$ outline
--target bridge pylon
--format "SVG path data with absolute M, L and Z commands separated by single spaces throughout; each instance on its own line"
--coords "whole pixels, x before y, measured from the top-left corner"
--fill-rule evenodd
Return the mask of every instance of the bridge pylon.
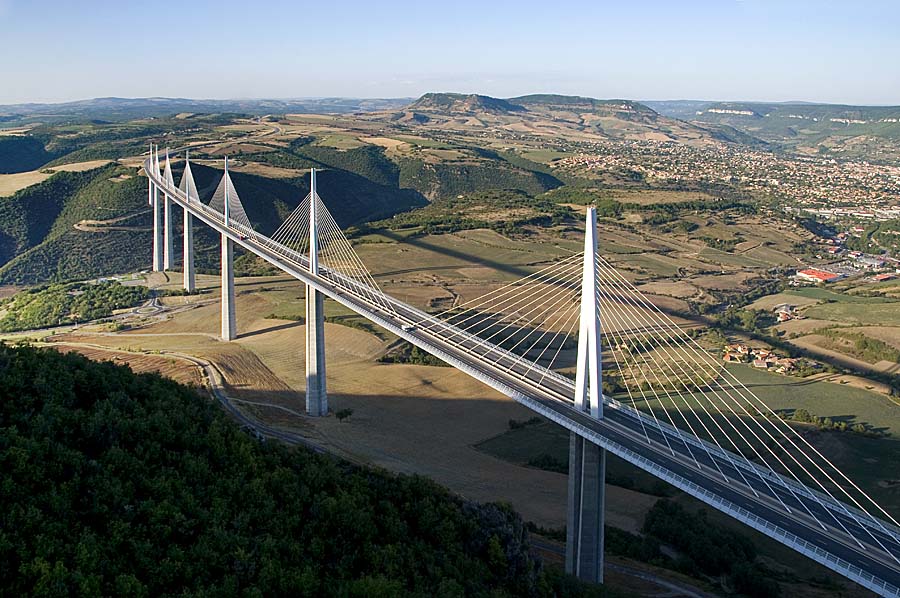
M 192 292 L 196 290 L 196 282 L 194 258 L 193 217 L 189 210 L 186 207 L 183 211 L 184 215 L 183 228 L 183 287 L 185 291 Z M 185 171 L 183 175 L 183 186 L 185 191 L 187 204 L 192 201 L 192 195 L 196 193 L 196 188 L 190 167 L 188 154 L 186 152 L 185 159 Z M 199 199 L 199 196 L 194 195 L 194 199 Z
M 328 408 L 326 387 L 323 294 L 307 283 L 306 291 L 306 413 L 311 416 L 327 416 Z M 316 171 L 313 167 L 310 172 L 310 188 L 309 257 L 309 272 L 314 275 L 318 275 L 319 268 L 318 259 L 318 244 L 316 177 Z
M 159 187 L 154 183 L 153 178 L 148 176 L 149 181 L 149 200 L 152 207 L 153 217 L 152 270 L 157 272 L 163 270 L 163 243 L 162 232 L 163 226 L 162 215 L 160 207 L 160 200 Z M 159 177 L 159 170 L 158 147 L 155 148 L 151 145 L 151 157 L 150 162 L 155 170 L 155 176 Z
M 604 521 L 606 450 L 572 432 L 570 438 L 567 521 L 566 571 L 585 581 L 603 583 Z M 596 210 L 591 206 L 586 213 L 585 242 L 575 396 L 575 407 L 598 419 L 603 417 L 601 381 L 602 377 L 601 332 L 597 277 L 597 253 Z
M 174 234 L 174 223 L 172 215 L 172 201 L 168 193 L 164 193 L 163 208 L 163 217 L 164 221 L 163 232 L 163 269 L 166 271 L 172 270 L 174 265 L 174 245 L 173 240 Z M 172 188 L 175 186 L 172 174 L 168 148 L 167 147 L 165 158 L 165 182 Z
M 222 232 L 221 239 L 221 291 L 222 295 L 221 306 L 221 338 L 225 341 L 230 341 L 236 338 L 236 321 L 234 275 L 234 255 L 233 240 Z M 225 226 L 229 226 L 229 219 L 230 215 L 228 191 L 229 187 L 226 183 L 223 212 Z M 226 156 L 224 175 L 226 181 L 228 176 Z

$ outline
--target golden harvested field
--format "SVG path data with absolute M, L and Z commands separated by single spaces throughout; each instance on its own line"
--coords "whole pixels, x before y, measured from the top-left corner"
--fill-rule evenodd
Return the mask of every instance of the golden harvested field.
M 43 172 L 36 170 L 12 174 L 0 174 L 0 197 L 5 196 L 10 196 L 20 190 L 43 181 L 51 177 L 57 171 L 79 172 L 96 168 L 108 164 L 111 160 L 95 160 L 89 161 L 55 166 L 47 172 Z
M 389 137 L 361 137 L 360 141 L 375 145 L 389 149 L 397 148 L 398 146 L 407 145 L 407 142 Z
M 763 310 L 772 310 L 777 306 L 785 303 L 799 308 L 820 303 L 820 300 L 812 297 L 806 297 L 798 295 L 781 293 L 764 296 L 758 299 L 748 306 L 750 309 Z
M 747 272 L 735 272 L 733 273 L 718 275 L 707 275 L 691 277 L 690 281 L 692 284 L 705 289 L 732 290 L 736 290 L 749 280 L 757 277 L 757 273 Z
M 247 161 L 236 161 L 237 162 L 233 167 L 231 161 L 229 161 L 229 168 L 238 172 L 251 174 L 271 178 L 293 178 L 304 175 L 307 171 L 279 167 L 257 162 Z
M 240 153 L 244 152 L 249 153 L 272 151 L 272 148 L 261 144 L 240 142 L 241 143 L 225 143 L 206 150 L 209 155 L 230 155 L 236 153 Z
M 792 320 L 778 324 L 774 327 L 780 331 L 784 331 L 788 337 L 808 334 L 820 329 L 833 326 L 842 325 L 842 322 L 813 319 L 804 319 L 802 320 Z
M 141 354 L 105 349 L 62 342 L 55 342 L 47 345 L 63 353 L 76 352 L 96 361 L 110 361 L 120 364 L 126 364 L 137 373 L 155 372 L 184 384 L 200 386 L 203 381 L 203 377 L 198 366 L 187 361 L 167 356 Z
M 879 361 L 873 364 L 847 355 L 837 350 L 823 347 L 822 344 L 829 344 L 823 335 L 812 334 L 798 338 L 791 339 L 791 343 L 801 348 L 805 349 L 813 355 L 820 355 L 827 356 L 831 362 L 861 372 L 871 371 L 883 373 L 897 373 L 900 369 L 900 364 L 888 361 Z
M 647 205 L 671 203 L 690 201 L 706 201 L 716 199 L 712 196 L 701 192 L 683 191 L 636 190 L 612 190 L 608 192 L 613 200 L 625 203 L 633 203 L 643 205 Z
M 686 281 L 655 281 L 640 285 L 638 288 L 642 293 L 671 296 L 677 298 L 686 299 L 694 296 L 698 294 L 698 289 L 690 283 Z

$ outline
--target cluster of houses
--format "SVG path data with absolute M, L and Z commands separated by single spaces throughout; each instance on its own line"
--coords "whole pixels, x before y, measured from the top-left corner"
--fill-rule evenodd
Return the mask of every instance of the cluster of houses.
M 795 310 L 795 306 L 785 303 L 774 306 L 773 310 L 777 320 L 780 323 L 792 320 L 801 320 L 806 317 L 799 313 Z
M 723 361 L 727 363 L 750 363 L 754 368 L 769 370 L 783 374 L 788 374 L 794 371 L 797 367 L 797 360 L 792 358 L 780 357 L 770 350 L 761 348 L 752 348 L 746 345 L 738 343 L 739 344 L 730 344 L 725 347 L 723 357 Z

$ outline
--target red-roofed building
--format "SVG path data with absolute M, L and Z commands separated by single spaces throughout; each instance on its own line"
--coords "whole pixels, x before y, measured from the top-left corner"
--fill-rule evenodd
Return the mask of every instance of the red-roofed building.
M 833 282 L 842 278 L 842 275 L 826 271 L 813 268 L 801 270 L 794 275 L 799 279 L 810 282 L 821 283 Z

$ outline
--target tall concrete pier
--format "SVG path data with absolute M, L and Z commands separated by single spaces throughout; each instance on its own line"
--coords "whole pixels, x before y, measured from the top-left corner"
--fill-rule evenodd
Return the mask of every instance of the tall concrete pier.
M 172 270 L 174 266 L 174 257 L 173 228 L 174 224 L 172 214 L 172 202 L 168 193 L 165 193 L 163 215 L 164 219 L 163 236 L 163 269 L 167 271 Z M 168 149 L 166 149 L 165 176 L 166 183 L 172 187 L 174 186 Z
M 224 232 L 221 236 L 221 290 L 222 294 L 221 305 L 221 338 L 225 341 L 230 341 L 237 337 L 236 328 L 235 295 L 234 280 L 234 259 L 233 242 Z M 229 226 L 230 212 L 228 189 L 226 184 L 223 206 L 224 223 L 227 228 Z M 224 175 L 227 181 L 228 173 L 226 156 Z
M 604 519 L 606 450 L 571 432 L 570 441 L 567 523 L 566 571 L 588 582 L 603 583 Z M 575 396 L 575 407 L 598 419 L 602 418 L 601 357 L 600 320 L 597 281 L 597 266 L 596 213 L 594 208 L 588 208 L 586 220 L 585 243 Z
M 221 290 L 222 294 L 221 303 L 221 338 L 225 341 L 230 341 L 236 338 L 236 321 L 235 302 L 233 241 L 223 234 L 221 240 Z
M 323 295 L 310 285 L 306 285 L 306 405 L 307 413 L 312 416 L 327 416 L 328 408 L 326 386 Z M 316 170 L 311 168 L 310 220 L 309 231 L 310 229 L 309 270 L 311 274 L 318 275 L 318 240 L 317 219 Z
M 172 202 L 167 194 L 164 200 L 164 225 L 163 232 L 164 236 L 163 251 L 163 269 L 167 271 L 173 269 L 174 265 L 173 223 L 172 214 Z
M 162 271 L 164 262 L 163 255 L 163 224 L 160 204 L 161 200 L 158 186 L 154 182 L 153 178 L 150 178 L 149 192 L 153 215 L 153 226 L 152 267 L 153 271 Z M 159 177 L 158 152 L 157 147 L 155 157 L 151 156 L 152 168 L 156 169 L 155 175 Z
M 194 262 L 193 221 L 193 217 L 188 210 L 184 210 L 183 233 L 183 287 L 185 291 L 192 292 L 196 290 L 196 286 Z

